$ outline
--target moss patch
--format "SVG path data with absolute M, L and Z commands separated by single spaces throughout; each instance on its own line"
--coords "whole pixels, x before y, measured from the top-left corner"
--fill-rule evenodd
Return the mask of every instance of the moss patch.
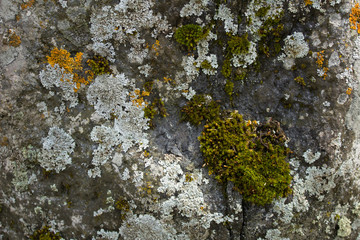
M 112 70 L 110 68 L 108 60 L 100 56 L 94 56 L 93 58 L 88 60 L 87 62 L 90 67 L 92 72 L 96 75 L 108 74 L 112 74 Z
M 60 240 L 61 238 L 59 234 L 60 233 L 55 233 L 49 230 L 51 228 L 48 226 L 44 226 L 43 228 L 34 232 L 30 237 L 31 240 Z
M 194 24 L 189 24 L 181 27 L 177 29 L 174 36 L 176 41 L 180 44 L 184 46 L 190 51 L 195 49 L 197 44 L 200 40 L 206 36 L 207 31 L 204 33 L 203 29 L 199 26 Z
M 285 162 L 290 150 L 284 146 L 285 136 L 277 121 L 269 121 L 265 124 L 259 125 L 254 121 L 244 121 L 242 116 L 236 112 L 232 112 L 229 118 L 215 120 L 205 126 L 201 136 L 199 138 L 201 151 L 204 157 L 205 164 L 208 166 L 210 174 L 214 173 L 217 180 L 223 183 L 230 181 L 234 183 L 235 189 L 243 195 L 244 200 L 260 205 L 270 204 L 274 198 L 286 197 L 291 191 L 289 187 L 291 180 L 289 164 Z
M 194 125 L 199 125 L 205 120 L 210 121 L 219 117 L 220 113 L 220 106 L 213 100 L 211 100 L 211 97 L 206 95 L 196 95 L 182 108 L 181 113 L 181 120 L 183 121 L 187 121 Z

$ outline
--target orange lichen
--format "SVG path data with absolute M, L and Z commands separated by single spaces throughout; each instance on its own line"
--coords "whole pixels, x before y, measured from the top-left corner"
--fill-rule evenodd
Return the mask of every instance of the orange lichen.
M 8 146 L 9 144 L 8 138 L 6 136 L 1 139 L 3 140 L 0 140 L 0 145 L 3 146 Z
M 82 57 L 83 53 L 79 52 L 76 54 L 75 58 L 70 58 L 70 54 L 67 50 L 63 49 L 54 48 L 51 52 L 51 56 L 47 56 L 47 60 L 49 64 L 50 64 L 53 68 L 56 63 L 60 66 L 58 67 L 64 68 L 67 72 L 68 73 L 73 73 L 74 70 L 82 70 L 82 64 L 81 66 Z
M 317 52 L 317 60 L 316 62 L 319 68 L 322 69 L 323 74 L 321 76 L 323 77 L 324 81 L 328 75 L 327 74 L 327 73 L 329 69 L 328 67 L 323 66 L 325 62 L 324 55 L 324 50 L 323 50 L 319 52 Z
M 79 75 L 76 71 L 80 71 L 83 69 L 82 64 L 82 59 L 83 53 L 80 52 L 76 53 L 75 57 L 73 58 L 70 57 L 70 53 L 67 50 L 63 49 L 54 48 L 51 52 L 51 56 L 47 56 L 47 60 L 49 64 L 53 67 L 56 65 L 61 68 L 65 70 L 63 74 L 71 74 L 73 77 L 71 82 L 69 78 L 64 80 L 70 83 L 75 83 L 74 92 L 76 92 L 80 89 L 81 85 L 81 84 L 88 85 L 91 80 L 92 80 L 93 76 L 94 75 L 90 73 L 92 72 L 86 71 L 85 73 L 89 74 L 87 80 Z M 64 81 L 63 77 L 60 81 Z
M 357 3 L 352 7 L 349 19 L 350 24 L 350 28 L 356 30 L 357 28 L 357 32 L 360 33 L 360 8 L 359 3 Z
M 311 5 L 314 3 L 310 0 L 304 0 L 305 4 L 305 6 L 310 5 Z
M 351 95 L 352 91 L 352 88 L 350 86 L 346 91 L 347 96 L 348 95 Z
M 16 35 L 15 31 L 11 29 L 9 29 L 8 32 L 9 36 L 8 34 L 8 41 L 5 43 L 13 47 L 17 47 L 20 46 L 21 42 L 21 40 L 20 36 Z
M 21 15 L 20 14 L 16 14 L 15 17 L 16 21 L 19 22 L 21 18 Z
M 149 96 L 150 94 L 150 92 L 144 91 L 141 92 L 141 90 L 137 89 L 133 91 L 134 94 L 131 93 L 129 94 L 132 102 L 134 106 L 140 107 L 149 104 L 144 99 L 145 96 Z
M 324 50 L 323 50 L 319 52 L 317 52 L 317 59 L 316 63 L 317 63 L 319 67 L 323 67 L 322 66 L 324 62 L 324 57 L 323 53 L 324 55 Z
M 33 7 L 32 6 L 35 2 L 35 0 L 30 0 L 25 3 L 22 3 L 21 5 L 21 9 L 24 10 L 27 8 Z
M 155 55 L 158 56 L 159 56 L 160 43 L 159 40 L 155 40 L 157 41 L 153 44 L 152 43 L 152 48 L 155 52 Z M 149 47 L 147 43 L 146 49 L 147 48 Z

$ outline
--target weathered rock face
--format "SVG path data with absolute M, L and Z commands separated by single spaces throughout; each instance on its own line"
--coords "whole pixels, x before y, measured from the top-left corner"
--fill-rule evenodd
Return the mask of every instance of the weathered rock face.
M 0 47 L 0 239 L 27 239 L 44 226 L 66 239 L 360 239 L 360 99 L 358 88 L 360 73 L 360 38 L 349 17 L 351 12 L 356 17 L 357 6 L 349 0 L 319 0 L 179 1 L 114 1 L 80 0 L 39 1 L 1 0 L 0 5 Z M 236 110 L 246 118 L 265 122 L 269 117 L 279 121 L 289 140 L 287 144 L 293 152 L 290 158 L 293 193 L 285 199 L 277 199 L 270 205 L 263 207 L 244 202 L 231 183 L 220 185 L 204 167 L 197 139 L 204 125 L 194 126 L 180 120 L 181 108 L 196 94 L 208 94 L 221 105 L 222 110 Z M 204 35 L 191 49 L 176 42 L 173 36 L 178 28 L 187 24 L 202 26 Z M 109 62 L 111 72 L 91 77 L 91 69 L 86 61 L 100 55 Z M 57 65 L 47 58 L 55 48 L 68 51 L 69 56 L 57 59 Z M 236 37 L 250 41 L 237 49 L 229 47 Z M 145 112 L 153 105 L 154 118 L 150 120 Z M 81 67 L 74 67 L 80 61 Z

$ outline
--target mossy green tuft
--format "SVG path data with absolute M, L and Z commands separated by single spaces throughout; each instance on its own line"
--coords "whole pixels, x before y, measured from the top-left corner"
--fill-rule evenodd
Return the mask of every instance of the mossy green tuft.
M 110 68 L 108 60 L 100 56 L 94 56 L 93 58 L 88 60 L 87 62 L 90 67 L 92 72 L 96 75 L 108 74 L 112 74 L 112 70 Z
M 44 226 L 42 229 L 38 230 L 35 231 L 30 237 L 31 240 L 58 240 L 62 239 L 59 234 L 60 233 L 55 233 L 51 231 L 49 226 Z
M 174 36 L 176 41 L 180 44 L 184 46 L 190 51 L 195 49 L 197 44 L 200 40 L 206 36 L 208 31 L 204 31 L 201 26 L 200 26 L 193 24 L 187 24 L 177 29 Z
M 214 173 L 217 180 L 222 183 L 226 183 L 230 181 L 234 183 L 234 188 L 241 193 L 245 201 L 251 202 L 260 205 L 270 204 L 274 199 L 287 196 L 291 191 L 290 186 L 291 178 L 289 165 L 286 160 L 290 150 L 284 146 L 286 138 L 278 122 L 271 120 L 261 125 L 257 124 L 256 121 L 244 121 L 242 116 L 235 111 L 231 113 L 229 117 L 225 119 L 216 119 L 205 126 L 201 136 L 199 138 L 201 151 L 204 157 L 205 163 L 209 170 L 209 174 Z
M 231 55 L 238 54 L 236 55 L 244 54 L 248 53 L 250 46 L 250 42 L 248 39 L 248 34 L 245 34 L 241 36 L 231 36 L 230 40 L 228 42 L 228 53 L 233 54 Z
M 181 120 L 183 121 L 187 121 L 194 125 L 200 125 L 204 120 L 211 121 L 216 118 L 220 117 L 220 106 L 213 100 L 212 100 L 210 96 L 206 95 L 198 94 L 200 95 L 194 95 L 192 99 L 182 108 Z

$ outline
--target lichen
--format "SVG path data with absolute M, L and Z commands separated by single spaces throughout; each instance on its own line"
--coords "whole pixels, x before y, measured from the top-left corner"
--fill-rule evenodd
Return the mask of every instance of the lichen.
M 343 216 L 339 221 L 338 226 L 339 224 L 339 230 L 338 228 L 337 236 L 342 237 L 348 237 L 351 233 L 351 222 L 347 217 Z
M 48 136 L 42 139 L 42 147 L 41 158 L 39 158 L 39 163 L 46 171 L 50 171 L 54 170 L 58 173 L 66 168 L 66 165 L 73 163 L 70 156 L 74 151 L 75 143 L 72 137 L 62 129 L 57 127 L 51 127 L 48 133 Z

